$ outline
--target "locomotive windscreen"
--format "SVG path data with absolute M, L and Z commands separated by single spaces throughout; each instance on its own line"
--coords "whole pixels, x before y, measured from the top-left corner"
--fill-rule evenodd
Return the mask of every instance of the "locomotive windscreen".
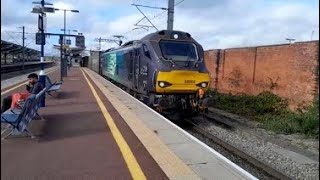
M 198 59 L 198 55 L 196 45 L 192 43 L 186 42 L 170 41 L 166 41 L 162 40 L 161 42 L 160 40 L 160 46 L 162 54 L 163 57 L 168 60 L 177 61 L 197 61 Z

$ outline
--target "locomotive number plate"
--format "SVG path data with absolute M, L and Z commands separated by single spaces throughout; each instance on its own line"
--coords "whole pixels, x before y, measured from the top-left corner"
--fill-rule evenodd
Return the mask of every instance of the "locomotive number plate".
M 185 80 L 185 83 L 195 83 L 195 80 Z

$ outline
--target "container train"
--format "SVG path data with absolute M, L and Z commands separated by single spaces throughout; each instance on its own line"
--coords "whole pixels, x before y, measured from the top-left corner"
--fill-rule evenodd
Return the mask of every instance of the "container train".
M 147 35 L 140 40 L 130 41 L 117 48 L 110 49 L 100 54 L 100 71 L 101 75 L 113 82 L 133 95 L 159 111 L 163 113 L 181 112 L 182 113 L 196 111 L 203 108 L 200 101 L 203 101 L 203 93 L 207 91 L 209 86 L 209 74 L 204 61 L 204 52 L 202 47 L 198 42 L 193 39 L 189 33 L 180 31 L 161 30 Z

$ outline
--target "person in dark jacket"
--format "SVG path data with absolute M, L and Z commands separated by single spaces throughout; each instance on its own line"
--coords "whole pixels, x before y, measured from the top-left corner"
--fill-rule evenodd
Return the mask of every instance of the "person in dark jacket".
M 27 91 L 32 94 L 36 94 L 40 92 L 44 87 L 43 88 L 42 82 L 41 84 L 38 80 L 38 75 L 36 73 L 32 73 L 28 75 L 29 82 L 28 83 L 26 86 Z
M 34 94 L 36 94 L 40 92 L 44 87 L 42 84 L 43 83 L 38 82 L 38 75 L 35 73 L 30 73 L 27 78 L 29 79 L 27 86 L 26 84 L 26 89 L 29 93 Z M 12 99 L 12 95 L 5 97 L 2 102 L 1 114 L 7 110 L 11 107 Z

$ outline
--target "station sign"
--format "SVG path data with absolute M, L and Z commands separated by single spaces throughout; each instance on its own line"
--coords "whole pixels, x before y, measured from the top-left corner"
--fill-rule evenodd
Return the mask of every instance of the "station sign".
M 75 42 L 76 46 L 81 47 L 85 47 L 85 40 L 84 36 L 76 36 L 76 44 Z
M 43 43 L 44 46 L 45 44 L 45 36 L 44 36 L 42 41 L 42 34 L 40 33 L 36 33 L 36 43 L 37 45 L 41 45 Z
M 43 17 L 40 15 L 38 15 L 38 28 L 40 31 L 43 30 L 43 26 L 44 22 Z

